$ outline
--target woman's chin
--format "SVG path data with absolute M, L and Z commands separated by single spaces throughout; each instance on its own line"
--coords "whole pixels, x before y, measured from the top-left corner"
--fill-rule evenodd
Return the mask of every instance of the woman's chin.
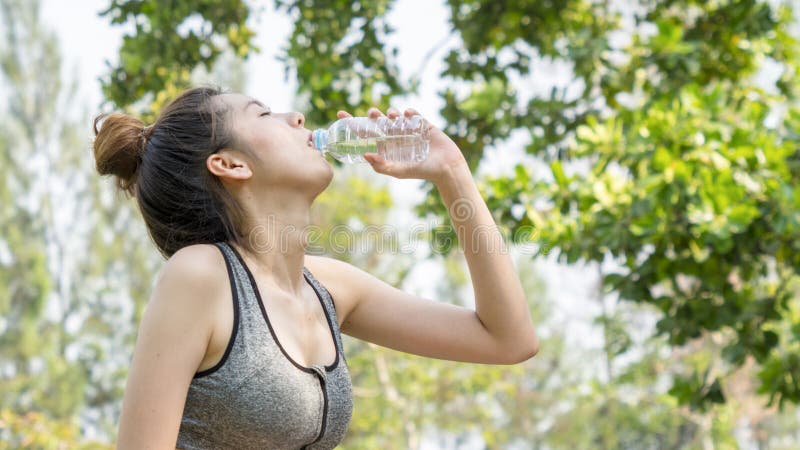
M 333 179 L 334 173 L 333 167 L 325 158 L 320 156 L 321 161 L 318 161 L 314 164 L 309 164 L 309 170 L 313 171 L 314 175 L 311 184 L 316 187 L 317 192 L 321 192 L 325 190 Z

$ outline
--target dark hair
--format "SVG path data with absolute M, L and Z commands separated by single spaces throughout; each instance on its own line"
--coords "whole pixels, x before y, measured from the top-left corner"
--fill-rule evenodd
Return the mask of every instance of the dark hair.
M 116 175 L 118 188 L 136 199 L 151 237 L 164 257 L 168 258 L 181 248 L 192 244 L 232 241 L 245 248 L 249 248 L 242 230 L 244 214 L 240 206 L 218 178 L 207 169 L 206 160 L 210 155 L 223 148 L 236 148 L 236 143 L 228 123 L 228 109 L 224 103 L 213 99 L 224 92 L 220 88 L 200 87 L 187 90 L 169 104 L 151 126 L 145 127 L 143 122 L 126 114 L 113 113 L 97 116 L 94 121 L 95 140 L 93 145 L 97 171 L 102 175 Z M 252 153 L 246 148 L 239 148 L 247 153 Z

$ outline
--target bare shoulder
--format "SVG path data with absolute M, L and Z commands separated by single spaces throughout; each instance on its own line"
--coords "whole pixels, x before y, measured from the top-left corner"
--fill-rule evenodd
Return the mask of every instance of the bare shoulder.
M 189 385 L 205 356 L 219 313 L 219 306 L 227 296 L 223 290 L 227 288 L 227 271 L 222 253 L 212 245 L 193 245 L 184 248 L 172 255 L 163 266 L 141 320 L 124 397 L 119 429 L 118 446 L 122 448 L 159 447 L 174 446 Z M 145 439 L 151 445 L 143 445 Z
M 167 302 L 171 304 L 167 310 L 198 315 L 209 312 L 209 306 L 213 306 L 221 300 L 221 295 L 228 286 L 228 276 L 225 261 L 219 249 L 210 244 L 195 244 L 180 249 L 169 258 L 159 274 L 151 302 Z
M 362 284 L 358 280 L 370 275 L 349 263 L 330 257 L 306 254 L 305 259 L 305 265 L 318 281 L 326 288 L 333 298 L 339 321 L 341 326 L 355 306 L 359 297 L 359 288 Z
M 218 248 L 211 244 L 196 244 L 184 247 L 173 254 L 167 261 L 162 272 L 162 276 L 167 273 L 196 278 L 201 279 L 214 274 L 221 268 L 225 269 L 225 263 L 222 254 Z
M 182 248 L 173 254 L 162 268 L 150 299 L 145 308 L 139 332 L 154 337 L 153 341 L 162 343 L 169 342 L 172 347 L 193 347 L 202 359 L 213 336 L 220 326 L 220 320 L 230 308 L 231 296 L 225 259 L 219 249 L 209 244 L 197 244 Z
M 159 276 L 159 282 L 168 279 L 178 282 L 190 284 L 191 286 L 203 288 L 221 287 L 228 283 L 228 275 L 225 260 L 220 250 L 212 244 L 194 244 L 180 249 L 168 259 Z

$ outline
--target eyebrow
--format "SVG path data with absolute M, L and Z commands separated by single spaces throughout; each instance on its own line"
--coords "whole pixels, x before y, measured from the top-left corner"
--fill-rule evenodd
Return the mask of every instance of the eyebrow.
M 247 109 L 249 106 L 254 104 L 259 106 L 265 109 L 266 109 L 270 110 L 264 104 L 257 100 L 253 99 L 254 100 L 251 100 L 244 106 L 243 111 Z

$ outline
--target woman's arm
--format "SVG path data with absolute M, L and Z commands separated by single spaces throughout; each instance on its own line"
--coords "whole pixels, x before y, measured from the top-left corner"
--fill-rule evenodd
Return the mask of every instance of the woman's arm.
M 125 391 L 119 425 L 118 449 L 175 448 L 188 387 L 206 352 L 213 328 L 213 316 L 220 301 L 232 302 L 224 260 L 219 250 L 209 245 L 193 245 L 176 252 L 164 266 L 142 318 Z
M 475 295 L 476 310 L 424 299 L 404 292 L 347 263 L 327 258 L 318 266 L 343 316 L 342 331 L 352 336 L 405 352 L 431 357 L 470 362 L 508 364 L 527 360 L 538 352 L 538 340 L 530 315 L 522 286 L 500 232 L 479 192 L 462 154 L 453 141 L 434 126 L 431 131 L 430 153 L 422 163 L 390 163 L 372 153 L 364 156 L 377 172 L 400 178 L 421 178 L 430 180 L 436 185 L 448 210 L 469 268 Z M 369 117 L 377 117 L 381 112 L 372 108 Z M 396 117 L 399 112 L 390 110 L 389 117 Z M 406 115 L 416 114 L 415 110 L 406 110 Z M 339 112 L 339 118 L 348 116 L 347 112 Z
M 460 166 L 449 169 L 436 185 L 446 206 L 468 266 L 475 296 L 476 314 L 484 327 L 496 342 L 526 360 L 538 353 L 538 341 L 530 315 L 523 288 L 503 238 L 487 206 L 482 198 L 466 163 Z

